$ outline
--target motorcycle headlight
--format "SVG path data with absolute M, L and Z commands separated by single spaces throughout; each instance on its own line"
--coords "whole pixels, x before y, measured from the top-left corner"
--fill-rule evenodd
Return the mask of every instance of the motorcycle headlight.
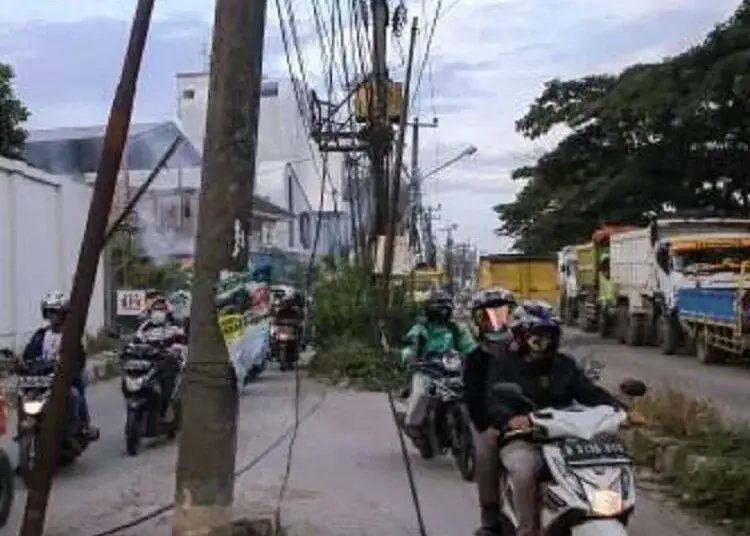
M 444 369 L 449 372 L 456 372 L 461 370 L 462 364 L 462 360 L 460 356 L 455 354 L 450 354 L 443 356 L 442 361 Z
M 44 406 L 44 401 L 38 400 L 32 400 L 30 401 L 24 401 L 23 406 L 23 410 L 24 414 L 31 416 L 38 415 L 42 410 Z
M 141 377 L 125 377 L 125 384 L 126 390 L 131 391 L 135 391 L 140 390 L 143 386 L 147 377 L 143 376 Z

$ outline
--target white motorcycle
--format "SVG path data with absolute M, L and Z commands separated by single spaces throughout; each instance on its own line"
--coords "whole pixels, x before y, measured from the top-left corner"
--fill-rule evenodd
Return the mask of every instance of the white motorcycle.
M 541 409 L 531 412 L 532 431 L 512 431 L 505 434 L 504 439 L 523 436 L 541 447 L 545 465 L 540 488 L 539 526 L 541 536 L 627 536 L 627 523 L 635 507 L 636 493 L 633 462 L 618 432 L 629 420 L 625 411 L 609 406 L 586 407 L 572 406 L 564 409 Z M 505 474 L 501 479 L 503 536 L 516 536 L 517 519 L 512 502 L 512 485 Z M 493 387 L 494 391 L 502 397 L 533 404 L 523 396 L 518 385 L 502 383 Z M 628 397 L 644 396 L 647 387 L 641 381 L 629 380 L 620 385 L 621 392 Z

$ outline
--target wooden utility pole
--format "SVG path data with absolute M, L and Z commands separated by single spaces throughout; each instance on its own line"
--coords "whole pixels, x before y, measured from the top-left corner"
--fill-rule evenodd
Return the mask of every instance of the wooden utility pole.
M 118 175 L 130 125 L 137 82 L 155 0 L 139 0 L 137 6 L 120 78 L 111 108 L 85 229 L 71 292 L 69 310 L 63 328 L 60 359 L 53 383 L 48 418 L 44 420 L 38 445 L 38 461 L 31 478 L 20 536 L 42 536 L 53 476 L 56 468 L 62 438 L 69 414 L 71 381 L 78 370 L 85 366 L 85 356 L 80 354 L 80 346 L 85 327 L 100 256 L 105 242 L 105 235 Z
M 249 253 L 250 223 L 256 164 L 257 133 L 261 91 L 263 48 L 267 0 L 217 0 L 215 10 L 206 129 L 203 154 L 203 166 L 192 294 L 189 354 L 183 412 L 184 427 L 180 437 L 177 466 L 173 531 L 174 536 L 229 536 L 232 532 L 232 520 L 238 403 L 236 378 L 219 325 L 215 306 L 216 288 L 221 271 L 244 271 L 247 267 Z
M 406 131 L 408 120 L 411 81 L 414 53 L 418 28 L 418 18 L 414 16 L 412 23 L 408 56 L 404 85 L 404 91 L 400 116 L 400 120 L 392 178 L 389 219 L 385 243 L 383 274 L 385 288 L 388 290 L 394 261 L 394 243 L 400 217 L 401 175 Z

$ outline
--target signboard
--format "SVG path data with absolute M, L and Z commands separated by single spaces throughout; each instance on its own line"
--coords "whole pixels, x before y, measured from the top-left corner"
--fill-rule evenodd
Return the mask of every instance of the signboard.
M 116 295 L 117 297 L 117 316 L 137 316 L 146 308 L 146 294 L 145 290 L 118 290 Z

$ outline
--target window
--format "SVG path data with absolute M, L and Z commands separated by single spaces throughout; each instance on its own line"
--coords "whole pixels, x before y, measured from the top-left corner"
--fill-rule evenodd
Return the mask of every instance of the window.
M 186 89 L 182 91 L 182 98 L 186 100 L 193 100 L 195 97 L 195 90 L 193 89 Z

